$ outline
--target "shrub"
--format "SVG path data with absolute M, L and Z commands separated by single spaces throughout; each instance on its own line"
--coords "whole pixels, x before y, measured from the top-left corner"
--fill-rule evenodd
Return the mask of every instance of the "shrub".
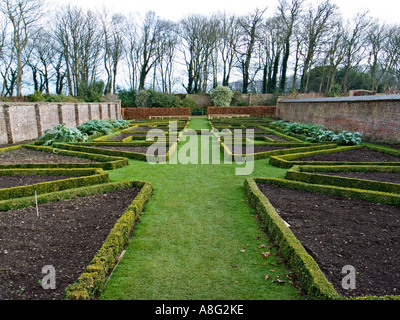
M 186 97 L 180 101 L 180 105 L 183 107 L 187 107 L 191 109 L 192 110 L 196 109 L 196 103 L 194 99 L 189 97 Z
M 27 97 L 29 102 L 36 102 L 43 101 L 45 100 L 45 96 L 39 91 L 35 91 L 34 94 L 28 95 Z
M 136 90 L 132 89 L 127 90 L 118 87 L 117 89 L 119 97 L 119 98 L 121 101 L 121 106 L 124 107 L 134 107 L 135 105 L 136 94 Z
M 211 98 L 213 102 L 214 106 L 230 106 L 230 104 L 234 95 L 234 94 L 230 88 L 225 86 L 219 86 L 215 88 L 214 88 L 211 93 Z
M 62 94 L 58 94 L 60 95 L 51 95 L 44 100 L 47 102 L 79 102 L 79 100 L 74 97 L 70 96 L 66 96 Z
M 78 94 L 83 101 L 88 102 L 101 102 L 104 88 L 104 82 L 102 81 L 98 81 L 90 84 L 82 83 L 78 86 Z
M 179 107 L 180 105 L 180 100 L 177 96 L 165 93 L 159 92 L 152 90 L 148 90 L 149 96 L 149 107 L 170 108 Z
M 145 90 L 141 90 L 136 94 L 135 101 L 135 106 L 138 108 L 147 108 L 149 103 L 150 94 Z

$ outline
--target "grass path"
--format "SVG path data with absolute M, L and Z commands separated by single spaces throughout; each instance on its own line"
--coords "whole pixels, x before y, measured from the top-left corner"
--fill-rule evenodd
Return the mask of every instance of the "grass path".
M 163 164 L 151 165 L 142 161 L 131 161 L 129 166 L 109 172 L 112 181 L 127 180 L 142 180 L 152 182 L 154 189 L 154 195 L 148 204 L 131 240 L 124 257 L 108 282 L 101 299 L 168 300 L 222 300 L 298 299 L 298 291 L 289 283 L 281 284 L 272 281 L 278 276 L 283 280 L 288 271 L 274 254 L 275 250 L 264 236 L 243 191 L 244 176 L 235 176 L 236 165 L 216 164 Z M 254 176 L 283 177 L 286 171 L 269 166 L 268 160 L 260 160 L 255 162 Z M 190 128 L 197 129 L 208 128 L 207 119 L 193 119 L 190 124 Z M 268 251 L 272 253 L 267 259 L 263 259 L 262 253 Z M 186 143 L 180 143 L 179 152 Z M 259 248 L 260 244 L 265 244 L 266 248 Z M 264 279 L 268 273 L 269 279 Z

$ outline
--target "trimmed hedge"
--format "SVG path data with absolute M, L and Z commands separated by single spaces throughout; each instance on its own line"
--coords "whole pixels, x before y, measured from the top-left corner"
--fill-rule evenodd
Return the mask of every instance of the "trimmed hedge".
M 31 185 L 0 189 L 0 200 L 13 199 L 13 198 L 28 197 L 34 195 L 36 190 L 37 195 L 42 194 L 69 189 L 78 188 L 84 186 L 106 183 L 110 182 L 108 173 L 103 171 L 102 169 L 58 169 L 12 169 L 0 170 L 0 176 L 25 175 L 73 176 L 80 176 L 67 179 L 38 183 Z
M 300 153 L 284 155 L 274 156 L 270 157 L 270 163 L 271 165 L 283 168 L 290 168 L 296 165 L 311 165 L 326 166 L 349 165 L 358 165 L 381 166 L 400 166 L 400 157 L 399 162 L 349 162 L 327 161 L 296 161 L 296 159 L 325 154 L 335 153 L 364 148 L 369 148 L 372 150 L 396 156 L 400 156 L 400 151 L 387 149 L 378 147 L 365 146 L 361 145 L 362 146 L 355 146 L 343 147 L 335 149 Z
M 131 147 L 140 146 L 150 146 L 155 144 L 151 142 L 139 143 L 131 143 L 115 142 L 117 143 L 104 144 L 106 143 L 86 144 L 66 144 L 58 143 L 56 144 L 57 148 L 82 152 L 93 154 L 104 155 L 116 157 L 121 157 L 133 159 L 143 161 L 147 161 L 147 157 L 144 153 L 124 151 L 95 148 L 92 146 L 102 146 L 100 145 L 109 146 L 133 146 Z M 155 156 L 155 160 L 162 162 L 168 161 L 173 155 L 177 148 L 173 148 L 177 143 L 176 141 L 168 150 L 166 156 Z
M 8 165 L 0 164 L 0 169 L 23 168 L 101 168 L 105 170 L 113 170 L 130 164 L 127 158 L 103 155 L 98 154 L 98 155 L 82 152 L 64 150 L 53 147 L 49 147 L 29 145 L 21 145 L 19 146 L 0 149 L 0 152 L 6 152 L 15 150 L 19 148 L 24 148 L 51 153 L 55 152 L 56 149 L 58 154 L 68 156 L 81 158 L 96 161 L 91 163 L 45 163 L 11 164 Z
M 309 184 L 301 182 L 270 178 L 247 178 L 244 185 L 245 191 L 251 205 L 266 226 L 270 236 L 278 244 L 281 253 L 291 266 L 302 287 L 312 299 L 347 299 L 347 298 L 340 296 L 326 278 L 314 260 L 307 252 L 291 231 L 285 224 L 267 198 L 258 188 L 257 183 L 264 183 L 276 185 L 297 190 L 303 190 L 322 193 L 334 196 L 341 196 L 351 198 L 356 198 L 377 203 L 383 203 L 400 206 L 400 195 L 366 190 L 360 190 L 331 186 Z M 353 297 L 348 299 L 353 300 L 399 300 L 400 296 L 388 295 L 379 297 L 373 296 Z
M 269 201 L 259 189 L 257 185 L 258 179 L 246 178 L 244 185 L 245 192 L 251 205 L 255 210 L 262 222 L 266 227 L 270 236 L 277 244 L 283 257 L 288 261 L 301 286 L 312 299 L 336 299 L 340 297 L 330 282 L 326 278 L 315 261 L 307 252 L 289 228 L 285 224 Z
M 322 174 L 325 172 L 396 172 L 400 173 L 400 167 L 372 166 L 364 167 L 366 166 L 331 166 L 333 167 L 325 166 L 295 166 L 286 172 L 286 179 L 304 182 L 313 184 L 330 185 L 348 188 L 371 190 L 382 192 L 400 194 L 400 184 L 394 183 L 374 181 L 364 179 L 350 178 Z
M 130 181 L 116 184 L 120 189 L 136 186 L 142 189 L 121 217 L 116 223 L 107 237 L 101 248 L 87 267 L 75 283 L 66 288 L 64 296 L 64 300 L 90 300 L 96 298 L 102 291 L 110 274 L 118 261 L 119 257 L 129 241 L 131 234 L 137 220 L 143 213 L 144 207 L 152 195 L 152 186 L 150 183 Z

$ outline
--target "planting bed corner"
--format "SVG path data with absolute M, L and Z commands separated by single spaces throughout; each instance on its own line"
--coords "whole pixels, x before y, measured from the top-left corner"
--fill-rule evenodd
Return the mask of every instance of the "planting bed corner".
M 400 166 L 400 151 L 398 150 L 369 146 L 359 145 L 361 146 L 355 146 L 343 147 L 327 150 L 300 153 L 284 155 L 272 156 L 270 159 L 270 164 L 274 166 L 285 168 L 290 168 L 295 165 L 316 165 L 320 166 L 355 165 L 386 166 Z
M 278 245 L 282 254 L 292 267 L 303 289 L 314 299 L 340 299 L 344 298 L 361 299 L 398 299 L 398 284 L 400 280 L 400 238 L 397 231 L 400 226 L 400 196 L 395 194 L 385 194 L 393 199 L 392 204 L 377 203 L 372 191 L 355 190 L 331 186 L 313 185 L 302 182 L 279 179 L 254 178 L 245 180 L 245 190 L 250 203 L 266 227 L 268 232 Z M 342 280 L 345 276 L 341 270 L 346 266 L 353 266 L 356 271 L 356 290 L 347 290 L 342 287 Z M 363 195 L 361 200 L 354 197 L 357 193 Z
M 39 203 L 38 210 L 40 217 L 36 215 L 35 207 L 27 207 L 0 212 L 0 266 L 0 299 L 21 300 L 93 299 L 100 293 L 107 279 L 128 241 L 138 217 L 142 214 L 144 206 L 152 195 L 152 184 L 136 181 L 127 182 L 109 183 L 50 193 L 38 196 Z M 56 289 L 43 289 L 41 281 L 45 276 L 42 272 L 42 268 L 49 265 L 55 268 Z
M 52 169 L 0 169 L 0 202 L 2 202 L 17 198 L 29 197 L 35 195 L 76 188 L 97 184 L 110 182 L 108 174 L 101 169 L 80 169 L 82 168 L 66 169 L 54 168 Z
M 128 165 L 128 158 L 106 156 L 108 155 L 93 154 L 82 152 L 64 150 L 54 147 L 49 147 L 29 145 L 18 145 L 18 146 L 0 149 L 0 169 L 23 168 L 101 168 L 105 170 L 111 170 Z
M 294 166 L 286 172 L 286 179 L 291 180 L 300 181 L 313 184 L 338 186 L 339 187 L 352 188 L 366 190 L 371 190 L 380 192 L 400 194 L 400 166 L 355 166 L 344 165 L 340 166 Z

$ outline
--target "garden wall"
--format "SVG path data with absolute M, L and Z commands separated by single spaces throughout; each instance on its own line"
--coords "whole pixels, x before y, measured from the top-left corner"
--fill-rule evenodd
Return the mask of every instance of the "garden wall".
M 283 120 L 293 122 L 320 124 L 331 130 L 338 131 L 346 130 L 349 131 L 358 131 L 363 135 L 363 139 L 367 141 L 400 143 L 400 95 L 377 95 L 375 96 L 349 97 L 310 99 L 295 99 L 278 101 L 277 110 L 277 117 Z
M 276 110 L 276 106 L 252 106 L 248 107 L 208 107 L 207 110 L 207 115 L 214 115 L 235 114 L 247 114 L 251 116 L 252 117 L 275 117 Z
M 269 105 L 274 104 L 274 94 L 240 94 L 235 97 L 235 103 L 239 105 L 241 104 L 245 104 L 249 106 L 265 106 Z M 196 105 L 196 108 L 205 109 L 213 106 L 213 102 L 212 102 L 210 94 L 205 93 L 203 94 L 188 94 L 187 96 L 195 101 Z
M 75 127 L 86 121 L 93 119 L 121 119 L 121 106 L 120 101 L 116 102 L 92 103 L 65 103 L 61 104 L 40 102 L 41 103 L 4 103 L 0 104 L 0 144 L 10 144 L 34 140 L 41 136 L 45 130 L 50 129 L 56 125 L 64 123 L 69 127 Z
M 177 116 L 175 117 L 181 116 L 185 116 L 190 117 L 190 108 L 122 108 L 122 114 L 123 118 L 127 120 L 136 119 L 148 119 L 154 116 L 163 116 L 170 117 Z

